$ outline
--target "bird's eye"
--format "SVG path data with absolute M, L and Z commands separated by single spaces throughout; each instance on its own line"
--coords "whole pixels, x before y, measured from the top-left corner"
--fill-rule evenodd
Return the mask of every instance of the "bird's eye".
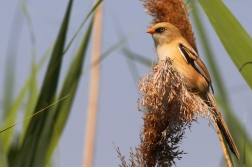
M 157 33 L 161 33 L 166 30 L 164 29 L 166 28 L 161 27 L 159 28 L 158 28 L 154 31 Z

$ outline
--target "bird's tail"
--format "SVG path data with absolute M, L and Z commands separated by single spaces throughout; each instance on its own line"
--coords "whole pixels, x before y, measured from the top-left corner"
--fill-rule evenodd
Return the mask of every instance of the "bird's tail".
M 235 143 L 234 142 L 233 138 L 232 137 L 224 120 L 221 114 L 219 109 L 218 108 L 212 93 L 210 92 L 208 92 L 207 95 L 207 97 L 210 103 L 211 107 L 213 107 L 216 115 L 216 123 L 218 127 L 215 128 L 219 128 L 219 129 L 224 137 L 230 149 L 234 154 L 237 158 L 238 160 L 240 157 L 240 155 Z

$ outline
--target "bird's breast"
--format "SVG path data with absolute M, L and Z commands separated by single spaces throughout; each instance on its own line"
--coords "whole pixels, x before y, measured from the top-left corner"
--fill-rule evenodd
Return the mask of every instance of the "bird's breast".
M 161 47 L 158 47 L 157 49 L 157 53 L 159 61 L 165 60 L 165 59 L 169 57 L 172 61 L 173 62 L 172 65 L 175 71 L 176 71 L 181 75 L 183 80 L 188 87 L 196 92 L 202 93 L 208 90 L 208 84 L 204 77 L 197 71 L 195 70 L 193 66 L 185 61 L 178 49 L 177 46 L 169 46 L 163 47 L 165 46 Z
M 171 47 L 172 48 L 167 47 L 169 48 L 164 47 L 160 46 L 162 47 L 157 47 L 157 51 L 156 49 L 158 58 L 159 62 L 160 61 L 164 60 L 169 57 L 171 60 L 175 59 L 176 57 L 177 50 L 175 50 L 175 49 Z

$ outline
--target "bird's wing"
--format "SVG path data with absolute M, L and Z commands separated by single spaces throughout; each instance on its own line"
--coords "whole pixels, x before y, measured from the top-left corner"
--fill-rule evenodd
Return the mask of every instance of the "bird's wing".
M 211 77 L 205 65 L 201 60 L 195 51 L 194 51 L 190 49 L 184 45 L 180 43 L 179 42 L 178 48 L 183 58 L 184 58 L 186 62 L 192 65 L 196 71 L 197 71 L 205 78 L 209 85 L 212 91 L 213 92 L 214 92 L 211 81 Z

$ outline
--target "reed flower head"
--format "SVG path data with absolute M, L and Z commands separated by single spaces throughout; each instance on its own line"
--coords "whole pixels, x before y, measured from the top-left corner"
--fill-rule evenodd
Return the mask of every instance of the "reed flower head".
M 138 86 L 142 97 L 139 101 L 139 111 L 142 105 L 145 110 L 144 123 L 142 131 L 142 142 L 139 148 L 143 153 L 144 159 L 146 162 L 147 166 L 155 166 L 156 163 L 159 167 L 169 163 L 175 163 L 174 158 L 180 159 L 180 156 L 185 152 L 178 149 L 178 145 L 181 143 L 184 136 L 185 128 L 190 127 L 192 122 L 197 120 L 199 116 L 215 119 L 212 113 L 212 109 L 197 95 L 188 90 L 181 77 L 178 73 L 173 70 L 172 65 L 172 61 L 168 58 L 165 60 L 160 62 L 154 67 L 152 71 L 143 76 L 138 83 Z
M 145 121 L 141 131 L 140 138 L 141 141 L 139 146 L 135 149 L 135 153 L 131 152 L 130 164 L 126 165 L 125 157 L 121 155 L 119 149 L 117 149 L 118 155 L 121 160 L 123 160 L 121 166 L 125 167 L 129 167 L 141 166 L 145 167 L 164 166 L 171 166 L 175 163 L 175 159 L 181 159 L 182 154 L 186 154 L 184 151 L 179 149 L 179 145 L 184 137 L 186 128 L 190 128 L 192 122 L 197 120 L 199 116 L 214 120 L 215 117 L 211 108 L 196 94 L 189 90 L 178 73 L 172 69 L 172 61 L 168 58 L 165 60 L 161 61 L 149 72 L 140 78 L 138 85 L 140 91 L 141 97 L 138 102 L 138 110 L 144 112 L 143 120 Z
M 119 148 L 117 148 L 118 156 L 122 162 L 122 167 L 138 167 L 171 166 L 175 163 L 175 159 L 181 159 L 182 154 L 186 153 L 178 148 L 184 137 L 186 128 L 190 128 L 193 121 L 196 121 L 199 116 L 215 120 L 215 116 L 211 107 L 208 106 L 199 96 L 188 89 L 179 74 L 173 70 L 172 62 L 169 58 L 160 62 L 149 72 L 140 78 L 138 85 L 140 91 L 141 97 L 138 103 L 138 110 L 145 112 L 143 117 L 144 123 L 140 135 L 140 142 L 139 146 L 135 148 L 135 152 L 131 151 L 130 156 L 130 164 L 126 163 L 125 158 L 120 152 Z M 143 2 L 147 13 L 154 17 L 153 18 L 152 25 L 162 22 L 169 22 L 178 28 L 183 36 L 197 52 L 194 34 L 192 31 L 192 26 L 188 17 L 189 12 L 182 0 L 139 0 Z

